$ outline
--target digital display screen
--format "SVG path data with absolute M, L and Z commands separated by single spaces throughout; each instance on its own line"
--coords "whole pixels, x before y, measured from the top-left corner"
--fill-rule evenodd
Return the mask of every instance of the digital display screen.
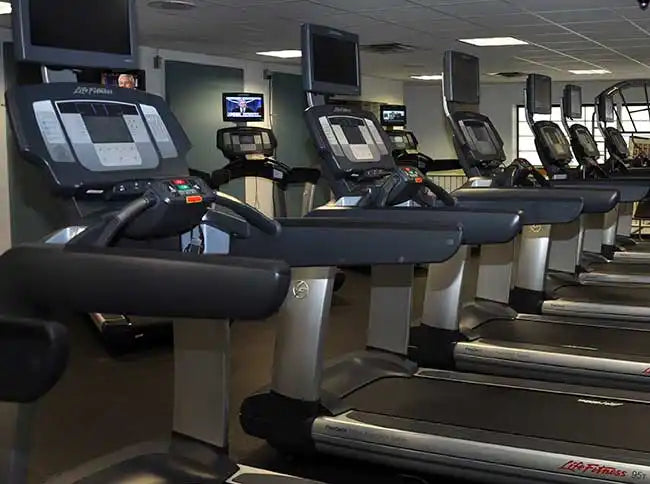
M 461 103 L 478 104 L 480 97 L 480 74 L 478 60 L 472 56 L 461 54 L 453 56 L 451 70 L 452 68 L 453 100 Z
M 131 89 L 144 90 L 144 82 L 140 75 L 132 73 L 125 73 L 106 72 L 102 73 L 101 84 L 107 87 L 117 87 Z
M 382 125 L 387 126 L 406 126 L 406 106 L 381 106 L 380 111 L 381 117 L 381 121 Z
M 552 105 L 552 82 L 550 77 L 544 75 L 534 74 L 528 75 L 527 84 L 527 101 L 529 111 L 532 107 L 532 112 L 535 114 L 550 114 Z
M 240 143 L 243 144 L 255 144 L 255 137 L 251 135 L 248 135 L 244 136 L 240 136 L 239 139 Z
M 488 132 L 484 125 L 475 125 L 471 127 L 473 133 L 477 141 L 482 142 L 490 142 L 490 137 Z
M 329 36 L 315 34 L 312 41 L 313 55 L 313 76 L 315 82 L 338 84 L 353 86 L 357 86 L 359 82 L 358 75 L 358 67 L 357 44 L 348 40 L 344 40 Z
M 264 100 L 262 94 L 224 94 L 223 99 L 223 114 L 224 121 L 239 122 L 252 122 L 264 120 Z
M 126 55 L 131 55 L 131 42 L 129 8 L 129 0 L 56 0 L 56 7 L 53 6 L 53 0 L 29 0 L 29 8 L 31 39 L 31 43 L 36 46 L 65 49 L 77 51 L 87 51 Z
M 133 139 L 129 130 L 122 116 L 110 116 L 82 115 L 85 124 L 88 132 L 93 143 L 132 143 Z

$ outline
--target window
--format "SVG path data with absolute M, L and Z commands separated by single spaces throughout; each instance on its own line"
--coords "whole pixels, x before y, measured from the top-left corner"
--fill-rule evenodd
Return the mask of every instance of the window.
M 526 159 L 536 166 L 541 166 L 541 162 L 537 153 L 535 146 L 533 134 L 526 120 L 525 108 L 522 106 L 518 106 L 517 111 L 517 156 Z M 598 145 L 602 157 L 605 153 L 604 140 L 599 130 L 592 131 L 592 117 L 594 113 L 594 105 L 583 105 L 583 114 L 581 118 L 573 121 L 569 124 L 577 123 L 582 124 L 588 128 L 592 133 Z M 549 119 L 562 127 L 561 109 L 559 105 L 552 106 L 552 112 Z M 572 165 L 577 167 L 577 163 L 573 160 Z M 626 140 L 630 137 L 628 133 Z

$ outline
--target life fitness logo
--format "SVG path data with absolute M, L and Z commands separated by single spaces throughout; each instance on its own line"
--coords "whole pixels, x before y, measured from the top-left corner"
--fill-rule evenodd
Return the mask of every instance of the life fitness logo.
M 598 463 L 570 460 L 564 464 L 558 469 L 561 471 L 567 471 L 576 474 L 592 474 L 622 478 L 627 476 L 627 471 L 613 466 L 603 465 Z
M 299 280 L 293 285 L 292 292 L 296 299 L 304 299 L 308 296 L 310 292 L 310 288 L 307 282 L 303 280 Z

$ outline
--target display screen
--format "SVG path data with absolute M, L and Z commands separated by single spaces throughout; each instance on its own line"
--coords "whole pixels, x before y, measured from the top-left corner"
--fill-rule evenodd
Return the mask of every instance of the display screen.
M 381 118 L 382 125 L 387 126 L 406 126 L 406 106 L 395 106 L 381 106 L 380 110 Z
M 472 125 L 471 128 L 473 134 L 477 141 L 482 142 L 491 142 L 490 137 L 488 132 L 485 126 L 483 125 Z
M 117 87 L 131 89 L 144 90 L 144 81 L 141 75 L 133 73 L 102 72 L 101 84 L 108 87 Z
M 53 0 L 29 0 L 29 8 L 31 39 L 31 43 L 36 46 L 83 51 L 99 52 L 123 55 L 131 55 L 131 40 L 129 10 L 129 0 L 56 0 L 56 7 L 53 6 Z
M 356 86 L 359 84 L 358 73 L 358 64 L 357 45 L 354 41 L 345 40 L 329 36 L 315 34 L 312 39 L 313 57 L 313 72 L 314 82 L 337 84 Z
M 224 121 L 239 122 L 244 122 L 263 121 L 264 117 L 264 100 L 262 94 L 223 94 L 223 115 Z
M 82 115 L 85 124 L 91 139 L 93 143 L 132 143 L 133 139 L 127 126 L 122 116 L 110 116 Z
M 240 143 L 243 144 L 255 144 L 255 137 L 251 135 L 248 135 L 244 136 L 240 136 L 239 139 Z
M 480 97 L 480 75 L 478 61 L 475 57 L 463 54 L 454 55 L 452 62 L 452 83 L 453 101 L 471 104 L 478 104 Z
M 529 76 L 527 89 L 530 89 L 533 97 L 532 102 L 533 113 L 544 114 L 550 114 L 552 105 L 552 82 L 550 77 L 536 74 L 533 74 Z

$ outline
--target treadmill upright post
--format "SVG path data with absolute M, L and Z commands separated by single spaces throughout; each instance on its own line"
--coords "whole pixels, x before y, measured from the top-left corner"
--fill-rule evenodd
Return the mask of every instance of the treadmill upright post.
M 412 309 L 412 298 L 414 279 L 414 267 L 409 265 L 372 266 L 369 322 L 367 344 L 369 348 L 377 349 L 404 356 L 408 354 L 409 337 Z
M 580 263 L 585 234 L 584 228 L 586 215 L 582 215 L 579 219 L 569 223 L 563 224 L 557 224 L 551 227 L 551 239 L 548 260 L 548 266 L 549 270 L 571 274 L 575 273 L 577 267 Z
M 174 400 L 173 431 L 196 441 L 205 442 L 220 449 L 227 449 L 228 441 L 229 403 L 225 395 L 229 395 L 230 365 L 230 320 L 183 320 L 174 322 Z
M 312 267 L 292 269 L 292 283 L 287 297 L 277 317 L 278 323 L 276 337 L 271 388 L 273 392 L 294 399 L 307 402 L 317 402 L 320 398 L 323 357 L 322 355 L 332 297 L 335 268 L 329 267 Z
M 544 296 L 546 267 L 548 259 L 550 233 L 551 229 L 549 225 L 525 226 L 521 234 L 518 257 L 519 259 L 513 292 L 511 294 L 511 306 L 519 312 L 536 313 L 540 311 Z
M 599 252 L 608 259 L 613 259 L 616 245 L 616 239 L 619 216 L 618 206 L 612 210 L 604 214 L 603 233 Z
M 633 217 L 634 207 L 634 202 L 629 202 L 627 203 L 620 203 L 618 207 L 619 209 L 617 229 L 617 235 L 625 237 L 630 237 Z
M 443 263 L 429 265 L 422 315 L 422 325 L 452 331 L 458 331 L 460 317 L 459 313 L 463 279 L 468 252 L 467 246 L 462 246 L 454 256 Z
M 582 215 L 584 230 L 584 234 L 583 251 L 598 254 L 601 252 L 601 248 L 603 244 L 605 234 L 604 233 L 606 227 L 604 214 L 597 214 L 586 214 Z M 581 260 L 579 256 L 578 261 Z
M 514 260 L 514 241 L 508 243 L 483 245 L 481 249 L 476 290 L 476 298 L 508 304 L 509 300 L 512 281 Z
M 22 484 L 27 483 L 27 478 L 29 451 L 29 446 L 31 435 L 31 425 L 35 408 L 35 404 L 0 403 L 0 482 Z

